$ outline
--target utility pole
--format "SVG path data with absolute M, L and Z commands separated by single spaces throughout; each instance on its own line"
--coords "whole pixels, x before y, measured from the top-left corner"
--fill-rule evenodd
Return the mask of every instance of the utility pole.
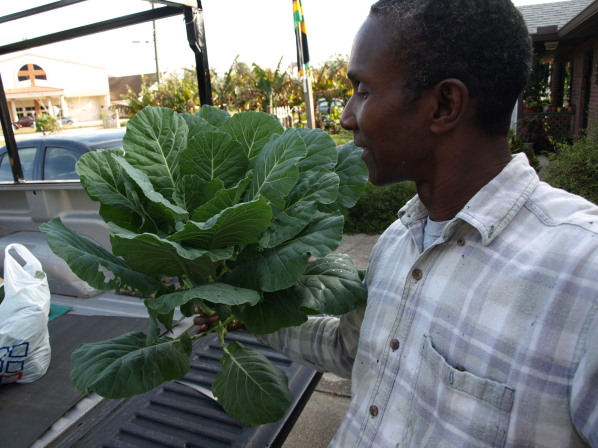
M 161 81 L 159 66 L 158 53 L 157 41 L 156 22 L 155 20 L 152 21 L 153 31 L 153 40 L 154 48 L 155 64 L 156 78 L 156 82 L 159 84 Z M 156 6 L 152 3 L 152 10 Z

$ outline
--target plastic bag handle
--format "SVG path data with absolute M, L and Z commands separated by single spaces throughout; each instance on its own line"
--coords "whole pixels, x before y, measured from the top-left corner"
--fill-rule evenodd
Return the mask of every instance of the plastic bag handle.
M 25 266 L 18 263 L 25 271 L 34 275 L 36 271 L 43 271 L 42 265 L 39 261 L 24 245 L 16 243 L 8 245 L 5 249 L 5 257 L 15 258 L 9 255 L 9 252 L 12 248 L 22 258 L 25 263 Z

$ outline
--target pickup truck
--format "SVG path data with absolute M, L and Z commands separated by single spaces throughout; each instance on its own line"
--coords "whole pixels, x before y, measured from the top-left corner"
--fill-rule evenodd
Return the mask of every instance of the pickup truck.
M 40 260 L 48 277 L 53 308 L 67 312 L 49 322 L 52 359 L 49 370 L 44 377 L 30 384 L 4 384 L 0 386 L 0 445 L 14 448 L 34 446 L 70 447 L 101 446 L 188 446 L 279 446 L 283 442 L 320 377 L 316 372 L 296 364 L 258 343 L 249 334 L 241 332 L 232 334 L 232 338 L 261 351 L 288 375 L 295 402 L 281 421 L 260 427 L 246 427 L 227 416 L 217 403 L 187 386 L 174 382 L 167 383 L 146 394 L 122 400 L 106 400 L 94 394 L 85 396 L 76 390 L 69 380 L 70 354 L 81 343 L 102 340 L 133 330 L 146 330 L 146 310 L 140 300 L 134 297 L 96 290 L 75 276 L 65 263 L 50 250 L 38 226 L 57 216 L 68 226 L 106 248 L 110 248 L 106 225 L 98 213 L 98 204 L 90 200 L 78 181 L 31 181 L 19 184 L 8 182 L 0 183 L 0 270 L 3 270 L 4 247 L 12 243 L 22 243 Z M 218 370 L 221 350 L 216 342 L 208 337 L 195 342 L 191 370 L 185 379 L 208 388 Z M 192 320 L 179 315 L 174 331 L 176 335 L 192 329 Z
M 194 446 L 217 447 L 250 447 L 281 446 L 320 378 L 320 374 L 293 362 L 259 343 L 248 333 L 236 332 L 229 337 L 259 350 L 279 367 L 289 377 L 289 387 L 295 399 L 284 417 L 277 422 L 257 427 L 247 427 L 229 417 L 213 399 L 189 386 L 174 381 L 164 384 L 145 394 L 121 400 L 103 399 L 95 394 L 83 395 L 70 382 L 70 355 L 79 344 L 103 340 L 134 330 L 147 331 L 146 309 L 138 298 L 96 290 L 75 276 L 63 260 L 54 255 L 39 229 L 40 225 L 58 216 L 69 227 L 110 250 L 107 226 L 98 214 L 98 204 L 90 200 L 77 179 L 48 180 L 44 163 L 47 148 L 40 142 L 31 153 L 30 165 L 20 156 L 9 115 L 4 88 L 0 78 L 0 120 L 7 147 L 0 170 L 6 170 L 6 178 L 0 185 L 0 273 L 3 269 L 4 248 L 11 243 L 22 243 L 39 259 L 49 280 L 52 307 L 49 328 L 52 357 L 48 372 L 37 381 L 27 384 L 0 384 L 0 446 L 13 448 L 30 447 L 173 447 Z M 165 6 L 0 47 L 0 56 L 11 53 L 121 27 L 184 14 L 189 44 L 194 54 L 202 104 L 212 104 L 201 4 L 198 0 L 167 0 Z M 213 339 L 206 337 L 194 342 L 190 371 L 184 380 L 198 386 L 209 387 L 220 366 L 221 349 Z M 67 6 L 80 0 L 62 0 L 0 18 L 0 23 Z M 174 337 L 194 329 L 190 319 L 177 314 L 173 333 Z

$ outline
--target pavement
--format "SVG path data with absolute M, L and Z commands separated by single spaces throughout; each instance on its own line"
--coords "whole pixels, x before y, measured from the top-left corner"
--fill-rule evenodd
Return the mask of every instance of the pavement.
M 322 377 L 299 418 L 285 442 L 282 448 L 322 448 L 327 447 L 337 430 L 348 409 L 351 395 L 351 381 L 330 373 L 325 373 Z M 340 246 L 335 252 L 348 254 L 352 257 L 358 268 L 363 269 L 367 268 L 371 251 L 379 236 L 379 235 L 354 234 L 356 235 L 344 235 Z

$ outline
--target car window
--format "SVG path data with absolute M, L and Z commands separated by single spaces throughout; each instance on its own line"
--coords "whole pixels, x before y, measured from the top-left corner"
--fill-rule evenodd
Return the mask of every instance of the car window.
M 43 172 L 44 174 L 43 180 L 78 180 L 79 177 L 75 169 L 75 165 L 80 156 L 80 153 L 64 147 L 49 146 L 46 149 Z
M 22 165 L 23 175 L 25 180 L 31 180 L 33 177 L 33 173 L 34 161 L 37 147 L 26 147 L 18 149 L 19 157 Z M 0 159 L 0 182 L 14 182 L 9 158 L 7 153 L 4 153 Z

